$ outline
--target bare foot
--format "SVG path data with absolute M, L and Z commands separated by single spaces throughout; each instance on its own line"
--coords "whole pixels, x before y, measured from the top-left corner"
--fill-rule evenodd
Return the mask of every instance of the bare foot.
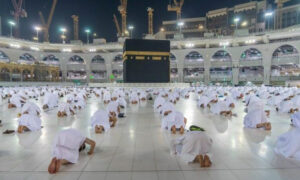
M 56 173 L 56 158 L 53 158 L 51 161 L 51 162 L 48 167 L 48 171 L 51 175 L 52 174 Z
M 267 123 L 265 123 L 265 130 L 270 131 L 272 127 L 271 128 L 271 123 L 269 122 Z
M 206 155 L 204 157 L 204 167 L 210 167 L 211 166 L 211 162 L 209 157 Z
M 204 160 L 203 156 L 202 155 L 198 155 L 198 160 L 200 164 L 200 167 L 205 167 Z
M 171 128 L 172 134 L 176 134 L 176 127 L 174 126 Z
M 181 135 L 184 134 L 184 128 L 182 126 L 180 129 L 180 133 Z

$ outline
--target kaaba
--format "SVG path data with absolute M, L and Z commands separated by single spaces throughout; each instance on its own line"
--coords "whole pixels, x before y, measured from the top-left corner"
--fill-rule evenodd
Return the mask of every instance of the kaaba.
M 123 53 L 123 79 L 125 83 L 166 83 L 170 81 L 170 41 L 166 40 L 154 40 L 132 39 L 128 39 L 124 42 Z

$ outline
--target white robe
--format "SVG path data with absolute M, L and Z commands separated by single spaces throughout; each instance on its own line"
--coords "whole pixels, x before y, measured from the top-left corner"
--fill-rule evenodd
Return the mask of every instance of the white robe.
M 286 158 L 293 158 L 299 160 L 300 160 L 300 143 L 299 139 L 300 135 L 300 128 L 295 128 L 290 131 L 279 136 L 279 137 L 276 144 L 275 151 L 276 153 L 281 155 L 285 157 Z
M 203 95 L 204 96 L 201 96 L 198 100 L 197 104 L 199 107 L 203 104 L 205 108 L 208 104 L 209 104 L 210 100 L 208 97 Z
M 255 109 L 248 111 L 247 115 L 244 118 L 244 126 L 247 128 L 256 128 L 257 123 L 258 124 L 267 122 L 267 118 L 265 113 L 263 109 L 255 108 L 257 109 Z
M 286 101 L 282 101 L 279 106 L 279 111 L 283 113 L 287 113 L 291 111 L 290 110 L 295 108 L 293 102 L 290 100 Z
M 53 109 L 54 107 L 58 106 L 58 96 L 52 93 L 46 93 L 46 95 L 45 95 L 43 104 L 45 105 L 49 105 L 48 106 L 49 109 Z
M 211 151 L 212 143 L 213 143 L 212 139 L 203 132 L 199 131 L 192 131 L 188 132 L 183 136 L 171 141 L 171 154 L 177 153 L 185 162 L 189 163 L 194 161 L 197 155 L 204 155 L 210 152 Z
M 212 113 L 218 115 L 222 112 L 224 111 L 228 111 L 230 110 L 225 101 L 219 101 L 210 108 L 212 109 L 210 109 Z
M 74 111 L 72 106 L 70 105 L 72 104 L 66 103 L 61 103 L 58 108 L 58 112 L 67 112 L 65 113 L 69 116 L 71 113 L 70 109 L 71 110 Z
M 178 129 L 182 127 L 185 127 L 184 118 L 183 114 L 177 111 L 172 111 L 172 112 L 162 118 L 162 122 L 161 127 L 162 129 L 166 129 L 171 130 L 172 126 L 175 126 L 177 130 Z
M 300 112 L 298 112 L 292 115 L 291 116 L 292 121 L 292 125 L 298 128 L 300 128 Z
M 41 120 L 38 116 L 34 115 L 27 114 L 23 114 L 18 120 L 19 125 L 21 126 L 25 126 L 31 131 L 37 131 L 41 129 Z
M 80 147 L 84 142 L 86 138 L 77 130 L 73 129 L 66 129 L 68 130 L 63 130 L 57 135 L 55 139 L 52 153 L 52 157 L 54 157 L 58 159 L 64 159 L 72 163 L 76 163 L 78 162 L 79 154 L 79 149 Z
M 118 106 L 119 106 L 118 102 L 112 101 L 107 105 L 106 109 L 108 113 L 109 112 L 110 113 L 111 112 L 115 112 L 115 113 L 117 116 L 119 112 L 118 111 Z
M 165 99 L 163 97 L 159 96 L 155 99 L 154 103 L 154 107 L 153 105 L 155 111 L 158 112 L 160 112 L 158 110 L 158 106 L 162 106 L 165 102 Z
M 13 95 L 10 99 L 10 103 L 13 104 L 18 108 L 20 108 L 22 105 L 21 100 L 24 101 L 26 100 L 24 100 L 18 95 Z
M 96 125 L 97 126 L 103 126 L 105 131 L 106 131 L 106 132 L 110 130 L 110 125 L 108 112 L 103 110 L 99 110 L 94 113 L 94 114 L 91 118 L 91 125 L 94 129 Z
M 40 108 L 34 103 L 32 102 L 28 102 L 26 103 L 25 103 L 21 110 L 21 114 L 24 114 L 26 112 L 31 115 L 37 116 L 37 112 L 38 113 L 40 114 L 41 112 Z

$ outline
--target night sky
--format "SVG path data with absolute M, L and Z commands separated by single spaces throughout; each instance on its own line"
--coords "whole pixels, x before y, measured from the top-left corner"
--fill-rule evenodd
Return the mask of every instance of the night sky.
M 118 12 L 117 8 L 120 3 L 120 0 L 58 0 L 50 30 L 50 42 L 60 42 L 59 35 L 60 37 L 59 27 L 65 26 L 68 30 L 67 35 L 69 39 L 73 37 L 73 25 L 71 15 L 75 14 L 79 16 L 80 39 L 85 41 L 86 37 L 83 30 L 87 27 L 98 34 L 98 38 L 105 38 L 109 41 L 116 41 L 116 28 L 113 22 L 113 14 L 116 14 L 121 25 L 121 18 Z M 155 9 L 154 16 L 154 31 L 157 32 L 160 28 L 163 20 L 172 20 L 176 19 L 176 12 L 167 12 L 167 6 L 170 0 L 128 0 L 128 24 L 134 25 L 135 29 L 133 33 L 133 37 L 140 38 L 143 34 L 147 33 L 147 7 L 151 7 Z M 28 18 L 24 18 L 20 20 L 21 32 L 21 38 L 26 39 L 31 39 L 36 34 L 32 26 L 41 24 L 38 13 L 40 9 L 47 20 L 52 2 L 52 0 L 25 0 L 25 8 L 28 14 Z M 205 16 L 207 11 L 226 7 L 231 7 L 237 4 L 242 3 L 249 2 L 249 0 L 185 0 L 182 17 L 185 18 Z M 2 18 L 2 35 L 9 36 L 9 27 L 7 23 L 8 19 L 13 19 L 9 12 L 13 10 L 13 6 L 10 0 L 0 0 L 0 15 Z M 299 0 L 294 0 L 293 4 L 299 2 Z M 39 38 L 43 38 L 41 34 Z

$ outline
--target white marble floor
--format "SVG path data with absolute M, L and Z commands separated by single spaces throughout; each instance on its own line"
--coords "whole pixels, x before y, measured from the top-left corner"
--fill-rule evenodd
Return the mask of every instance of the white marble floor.
M 199 167 L 199 164 L 186 164 L 178 158 L 170 155 L 168 141 L 176 136 L 167 133 L 160 129 L 160 118 L 153 113 L 151 101 L 144 104 L 133 106 L 127 108 L 127 117 L 119 120 L 117 126 L 108 133 L 97 136 L 89 126 L 89 120 L 92 114 L 99 108 L 104 106 L 95 98 L 89 99 L 87 108 L 78 112 L 76 116 L 63 119 L 56 118 L 56 110 L 42 113 L 43 129 L 39 132 L 30 132 L 23 134 L 0 135 L 0 180 L 24 179 L 33 180 L 54 179 L 79 179 L 136 180 L 197 180 L 201 179 L 212 180 L 220 180 L 270 179 L 299 180 L 300 174 L 300 161 L 285 159 L 275 154 L 273 150 L 277 137 L 290 129 L 290 119 L 288 114 L 278 114 L 272 109 L 270 118 L 273 128 L 271 132 L 267 132 L 260 130 L 243 129 L 244 105 L 240 101 L 234 111 L 238 116 L 230 119 L 213 115 L 196 107 L 196 94 L 187 100 L 183 99 L 175 106 L 188 118 L 188 126 L 194 124 L 202 126 L 213 139 L 213 164 L 211 168 L 204 169 Z M 51 156 L 51 148 L 54 137 L 58 131 L 70 127 L 78 129 L 85 135 L 95 140 L 97 144 L 95 152 L 92 156 L 88 156 L 85 152 L 81 152 L 78 164 L 65 166 L 55 175 L 49 175 L 47 169 Z M 1 132 L 7 129 L 16 129 L 17 123 L 17 110 L 8 110 L 5 104 L 0 107 L 0 118 L 3 122 L 3 127 L 0 128 Z

